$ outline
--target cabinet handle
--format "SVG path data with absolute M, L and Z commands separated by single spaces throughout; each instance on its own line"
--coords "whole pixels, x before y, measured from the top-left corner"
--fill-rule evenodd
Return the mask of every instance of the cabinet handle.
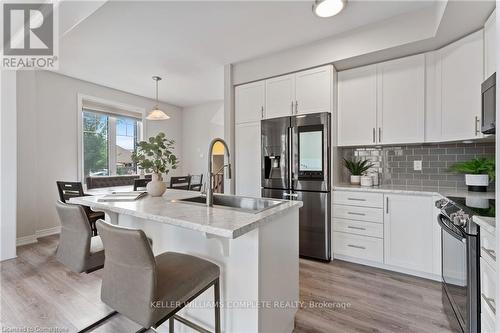
M 367 248 L 363 246 L 351 245 L 353 244 L 349 244 L 346 246 L 354 248 L 361 249 L 365 250 Z
M 476 136 L 480 133 L 478 128 L 478 124 L 480 120 L 478 116 L 475 116 L 475 134 Z
M 389 197 L 386 197 L 386 213 L 389 214 Z
M 373 143 L 377 142 L 376 141 L 376 130 L 377 129 L 373 128 Z
M 291 113 L 293 116 L 294 112 L 294 103 L 295 102 L 291 101 Z
M 486 248 L 482 246 L 481 249 L 485 251 L 495 262 L 496 260 L 496 254 L 495 250 L 486 249 Z
M 347 198 L 347 200 L 354 201 L 366 201 L 366 199 L 354 198 Z
M 378 134 L 379 138 L 378 142 L 381 143 L 382 139 L 382 130 L 380 126 L 378 129 Z
M 347 228 L 351 229 L 362 230 L 366 230 L 366 228 L 351 226 L 347 226 Z
M 264 119 L 264 106 L 261 106 L 261 119 Z
M 295 113 L 297 116 L 298 112 L 298 101 L 295 101 Z
M 351 212 L 347 212 L 348 215 L 353 215 L 364 216 L 367 214 L 363 213 Z
M 495 300 L 493 298 L 489 298 L 483 293 L 481 293 L 481 297 L 483 298 L 490 309 L 495 315 L 496 313 L 496 307 Z

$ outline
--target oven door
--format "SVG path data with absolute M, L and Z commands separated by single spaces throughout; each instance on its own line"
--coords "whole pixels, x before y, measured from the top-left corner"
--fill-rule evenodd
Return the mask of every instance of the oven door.
M 451 326 L 460 328 L 462 332 L 469 332 L 468 328 L 468 302 L 469 304 L 468 289 L 469 282 L 468 275 L 467 250 L 467 239 L 465 233 L 451 222 L 445 215 L 439 215 L 438 222 L 441 228 L 442 246 L 442 283 L 447 297 L 443 297 L 444 306 L 448 315 Z

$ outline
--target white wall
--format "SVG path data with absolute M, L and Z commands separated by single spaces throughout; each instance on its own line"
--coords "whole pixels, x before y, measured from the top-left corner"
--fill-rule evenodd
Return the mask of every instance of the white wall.
M 18 215 L 17 238 L 32 235 L 39 231 L 60 226 L 54 205 L 58 197 L 55 181 L 60 180 L 76 181 L 78 168 L 77 147 L 78 132 L 77 125 L 77 97 L 79 93 L 138 107 L 148 110 L 155 104 L 153 100 L 46 71 L 19 71 L 18 76 L 18 166 Z M 177 142 L 176 153 L 182 162 L 181 144 L 182 122 L 182 108 L 161 103 L 160 107 L 170 115 L 171 119 L 165 121 L 149 122 L 145 124 L 145 138 L 162 131 Z M 182 164 L 180 170 L 172 174 L 181 174 Z
M 182 165 L 182 169 L 185 174 L 199 174 L 204 173 L 206 178 L 208 158 L 207 160 L 208 146 L 211 140 L 216 137 L 224 138 L 224 101 L 217 101 L 189 107 L 183 109 L 182 147 L 182 154 L 183 158 Z
M 12 71 L 0 71 L 1 108 L 0 113 L 0 216 L 0 261 L 12 258 L 16 256 L 16 250 L 15 246 L 16 236 L 16 168 L 17 164 L 16 153 L 16 72 Z

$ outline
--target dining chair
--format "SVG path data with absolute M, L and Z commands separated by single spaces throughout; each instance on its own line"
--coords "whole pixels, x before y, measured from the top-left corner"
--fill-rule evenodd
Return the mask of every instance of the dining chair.
M 61 202 L 66 203 L 70 199 L 74 197 L 79 197 L 86 196 L 83 190 L 82 182 L 77 182 L 57 181 L 56 183 L 58 188 L 59 198 Z M 92 230 L 94 236 L 97 235 L 97 230 L 95 226 L 95 222 L 99 219 L 104 219 L 105 217 L 104 212 L 92 211 L 88 206 L 82 206 L 85 212 L 87 218 Z
M 198 174 L 200 175 L 191 175 L 191 180 L 189 189 L 193 191 L 201 191 L 203 183 L 203 174 Z
M 150 179 L 145 178 L 143 179 L 135 179 L 134 181 L 134 185 L 133 189 L 134 191 L 138 191 L 140 189 L 145 189 L 147 184 L 152 180 Z
M 210 331 L 187 319 L 178 315 L 177 312 L 194 300 L 210 287 L 214 286 L 214 325 L 216 333 L 221 333 L 220 316 L 220 291 L 219 284 L 220 270 L 219 266 L 211 262 L 195 256 L 173 252 L 165 252 L 155 256 L 143 230 L 121 227 L 99 220 L 97 227 L 102 238 L 106 255 L 101 288 L 101 300 L 122 315 L 139 324 L 143 328 L 137 332 L 144 332 L 150 328 L 155 329 L 168 320 L 170 333 L 174 332 L 174 319 L 199 332 L 206 333 Z M 162 306 L 153 306 L 160 303 Z
M 191 177 L 189 176 L 183 176 L 179 177 L 171 177 L 170 182 L 170 188 L 173 189 L 188 190 L 190 189 L 190 185 Z

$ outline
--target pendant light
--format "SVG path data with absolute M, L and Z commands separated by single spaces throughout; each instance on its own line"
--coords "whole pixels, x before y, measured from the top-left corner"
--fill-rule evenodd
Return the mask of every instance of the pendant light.
M 156 81 L 156 104 L 150 112 L 146 118 L 148 120 L 166 120 L 171 118 L 163 111 L 159 108 L 158 89 L 158 82 L 163 79 L 162 78 L 158 76 L 152 76 L 153 80 Z
M 344 8 L 346 4 L 347 0 L 316 0 L 313 6 L 313 11 L 318 17 L 325 18 L 331 17 L 336 15 L 341 12 Z

